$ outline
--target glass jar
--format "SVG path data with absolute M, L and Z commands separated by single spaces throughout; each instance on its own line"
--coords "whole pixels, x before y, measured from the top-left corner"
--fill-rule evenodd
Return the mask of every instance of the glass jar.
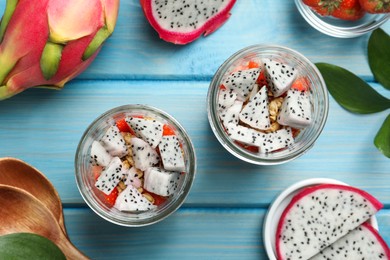
M 261 45 L 255 45 L 243 49 L 235 53 L 220 66 L 213 78 L 208 91 L 207 104 L 208 117 L 210 125 L 216 137 L 225 149 L 238 158 L 247 162 L 260 165 L 272 165 L 285 163 L 294 159 L 300 156 L 309 150 L 321 133 L 326 121 L 328 113 L 328 94 L 325 83 L 320 73 L 314 64 L 301 54 L 288 48 L 279 46 Z M 298 136 L 296 136 L 294 144 L 288 148 L 270 153 L 257 153 L 249 151 L 238 145 L 229 137 L 220 121 L 218 114 L 218 97 L 222 80 L 234 70 L 239 67 L 253 60 L 260 60 L 263 58 L 270 58 L 280 60 L 299 71 L 301 76 L 306 76 L 310 83 L 309 97 L 312 108 L 312 123 L 307 127 L 301 130 Z
M 323 33 L 334 37 L 343 38 L 350 38 L 357 37 L 372 31 L 379 27 L 387 21 L 390 17 L 390 13 L 384 14 L 372 14 L 366 13 L 361 19 L 354 21 L 343 20 L 339 19 L 329 16 L 322 16 L 318 14 L 314 11 L 308 6 L 304 4 L 302 0 L 295 0 L 296 5 L 299 11 L 305 20 L 313 27 L 319 31 Z
M 196 157 L 193 145 L 189 137 L 183 127 L 170 115 L 156 108 L 144 105 L 126 105 L 114 108 L 106 112 L 93 121 L 83 134 L 78 146 L 75 157 L 75 165 L 76 181 L 80 192 L 84 200 L 93 211 L 103 218 L 113 223 L 124 226 L 133 227 L 149 225 L 163 220 L 177 210 L 184 202 L 189 192 L 195 177 L 196 169 Z M 186 168 L 178 187 L 175 193 L 169 197 L 166 201 L 152 210 L 141 212 L 122 212 L 113 207 L 107 206 L 98 195 L 99 190 L 95 189 L 95 182 L 94 177 L 91 171 L 90 154 L 91 145 L 94 140 L 99 140 L 109 127 L 115 124 L 116 121 L 131 115 L 153 118 L 164 124 L 168 124 L 172 127 L 182 146 Z

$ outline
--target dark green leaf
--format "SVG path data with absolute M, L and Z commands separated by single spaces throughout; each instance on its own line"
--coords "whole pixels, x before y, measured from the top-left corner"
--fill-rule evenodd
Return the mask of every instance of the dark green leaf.
M 320 71 L 326 83 L 328 90 L 333 97 L 341 106 L 350 111 L 355 113 L 366 114 L 379 112 L 390 108 L 390 100 L 377 93 L 373 88 L 364 81 L 346 69 L 331 64 L 323 63 L 317 63 L 316 65 Z
M 368 44 L 368 59 L 371 70 L 374 75 L 375 79 L 380 83 L 386 88 L 390 90 L 390 36 L 380 28 L 374 31 L 371 35 Z
M 0 237 L 0 259 L 27 259 L 31 260 L 50 259 L 54 259 L 58 260 L 62 259 L 66 259 L 65 255 L 62 252 L 53 242 L 46 238 L 39 235 L 34 234 L 30 233 L 17 233 L 13 234 L 5 235 Z
M 389 114 L 376 136 L 374 140 L 374 143 L 377 148 L 387 157 L 390 158 L 390 116 Z

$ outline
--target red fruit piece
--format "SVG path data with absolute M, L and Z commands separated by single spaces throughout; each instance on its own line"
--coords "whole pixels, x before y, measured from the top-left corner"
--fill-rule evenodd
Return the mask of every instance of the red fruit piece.
M 247 145 L 237 141 L 235 141 L 236 144 L 241 147 L 249 151 L 254 153 L 258 153 L 259 151 L 259 147 L 255 146 Z
M 132 130 L 128 124 L 126 123 L 125 119 L 121 119 L 117 121 L 116 120 L 116 124 L 118 128 L 120 131 L 121 132 L 132 132 Z
M 265 71 L 261 71 L 257 80 L 256 83 L 261 87 L 265 85 L 267 86 L 267 83 L 266 78 L 264 72 Z
M 111 207 L 114 206 L 114 205 L 119 193 L 117 188 L 114 188 L 110 194 L 109 195 L 105 195 L 104 198 L 105 201 L 107 205 Z
M 371 13 L 389 13 L 390 11 L 390 1 L 386 0 L 359 0 L 359 2 L 361 6 L 366 12 Z
M 100 175 L 103 169 L 103 167 L 101 166 L 92 166 L 92 169 L 91 169 L 93 177 L 94 177 L 94 181 L 96 181 Z
M 332 13 L 332 16 L 344 20 L 357 20 L 363 17 L 365 13 L 364 9 L 360 6 L 359 0 L 343 0 L 339 7 L 335 9 Z
M 175 133 L 172 127 L 166 124 L 164 124 L 163 127 L 163 136 L 168 136 L 175 135 Z
M 308 90 L 310 85 L 309 81 L 307 77 L 300 77 L 294 81 L 291 87 L 292 88 L 301 91 L 306 91 Z
M 153 197 L 154 201 L 154 203 L 153 204 L 157 206 L 158 206 L 164 203 L 167 199 L 167 198 L 153 193 L 146 190 L 144 190 L 148 193 Z

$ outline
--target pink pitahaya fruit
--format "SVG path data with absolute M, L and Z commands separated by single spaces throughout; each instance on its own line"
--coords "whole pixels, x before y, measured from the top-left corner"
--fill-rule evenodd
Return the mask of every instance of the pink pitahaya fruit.
M 266 86 L 263 86 L 260 90 L 246 105 L 242 110 L 239 115 L 239 119 L 244 123 L 256 129 L 263 130 L 270 128 L 269 107 L 268 109 L 269 104 L 267 90 Z
M 223 82 L 223 85 L 227 88 L 234 91 L 237 95 L 237 99 L 243 102 L 247 100 L 251 92 L 255 86 L 257 80 L 259 76 L 261 69 L 259 68 L 251 68 L 253 69 L 241 70 L 231 73 Z
M 103 192 L 107 195 L 109 195 L 122 179 L 124 176 L 124 174 L 122 162 L 119 157 L 114 157 L 109 164 L 102 172 L 95 183 L 95 187 L 102 191 Z
M 268 134 L 263 133 L 250 128 L 239 125 L 230 125 L 229 130 L 229 134 L 230 138 L 236 141 L 238 141 L 245 144 L 260 147 L 263 142 L 267 138 Z
M 265 58 L 263 61 L 265 75 L 267 84 L 275 97 L 278 97 L 284 93 L 288 90 L 295 79 L 297 75 L 297 71 L 292 67 L 282 62 L 270 59 Z
M 350 186 L 331 184 L 324 184 L 306 188 L 294 196 L 282 214 L 279 221 L 276 234 L 276 247 L 277 257 L 279 260 L 290 259 L 309 259 L 366 221 L 380 209 L 384 206 L 379 201 L 366 192 Z
M 127 117 L 126 120 L 127 123 L 137 136 L 147 142 L 152 148 L 156 148 L 157 146 L 160 142 L 162 137 L 163 131 L 163 124 L 159 122 L 154 119 L 147 119 L 131 117 Z
M 221 89 L 218 96 L 218 110 L 220 111 L 225 110 L 231 107 L 235 102 L 237 98 L 237 94 L 232 90 L 226 89 Z
M 161 39 L 176 44 L 186 44 L 198 39 L 203 33 L 205 37 L 210 34 L 220 27 L 230 16 L 230 12 L 236 0 L 191 1 L 180 1 L 150 0 L 140 0 L 143 11 L 147 19 L 151 25 L 158 33 Z
M 260 153 L 269 153 L 280 149 L 284 149 L 289 147 L 290 146 L 294 143 L 294 139 L 293 137 L 291 128 L 287 127 L 289 128 L 286 128 L 280 129 L 274 132 L 268 133 L 261 144 L 259 145 L 260 149 Z
M 0 26 L 0 100 L 5 99 L 32 87 L 46 87 L 58 89 L 63 88 L 64 84 L 85 70 L 95 58 L 100 49 L 102 44 L 113 32 L 117 18 L 119 4 L 119 0 L 24 0 L 14 1 L 8 0 Z
M 287 93 L 286 97 L 283 101 L 277 120 L 279 124 L 283 125 L 287 125 L 296 128 L 304 128 L 311 124 L 311 112 L 312 108 L 308 94 L 304 91 L 299 91 L 294 89 L 290 89 Z
M 322 251 L 318 254 L 311 258 L 309 260 L 348 259 L 375 259 L 390 260 L 390 250 L 386 243 L 377 231 L 372 226 L 367 223 L 363 223 L 362 225 L 349 232 L 348 234 L 338 240 Z
M 186 171 L 182 148 L 181 150 L 179 139 L 175 135 L 172 135 L 168 136 L 163 136 L 163 137 L 159 146 L 159 149 L 163 165 L 165 170 L 172 171 L 185 172 L 185 169 Z
M 126 144 L 117 126 L 113 125 L 114 126 L 110 126 L 104 135 L 101 139 L 101 141 L 105 149 L 113 156 L 123 157 L 123 156 L 127 155 L 128 152 Z
M 91 155 L 91 164 L 95 166 L 102 166 L 104 167 L 108 165 L 112 159 L 112 157 L 106 150 L 102 145 L 101 143 L 97 141 L 93 141 L 91 148 L 90 157 Z
M 143 140 L 135 137 L 130 139 L 130 146 L 132 150 L 132 152 L 134 163 L 136 168 L 142 171 L 145 171 L 146 169 L 159 163 L 160 158 L 158 154 L 155 149 L 152 148 L 148 143 Z
M 122 211 L 147 211 L 156 208 L 156 206 L 150 203 L 136 188 L 131 185 L 128 185 L 118 196 L 115 202 L 114 207 L 119 210 Z
M 181 174 L 178 172 L 172 171 L 168 171 L 155 167 L 151 167 L 153 168 L 149 168 L 145 171 L 144 178 L 144 188 L 148 191 L 161 196 L 169 196 L 175 193 L 178 188 Z

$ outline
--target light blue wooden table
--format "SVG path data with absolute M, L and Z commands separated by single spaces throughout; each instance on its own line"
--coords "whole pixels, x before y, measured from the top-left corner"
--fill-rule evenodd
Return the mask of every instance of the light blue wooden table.
M 369 35 L 353 39 L 338 39 L 323 35 L 308 25 L 298 12 L 293 1 L 253 0 L 241 0 L 234 6 L 231 17 L 225 25 L 213 34 L 186 46 L 177 46 L 161 41 L 145 19 L 138 0 L 122 0 L 118 23 L 114 34 L 90 68 L 60 91 L 39 89 L 29 90 L 11 99 L 0 102 L 0 157 L 10 156 L 22 159 L 45 173 L 58 191 L 63 202 L 66 226 L 71 240 L 85 254 L 95 259 L 267 259 L 262 242 L 262 223 L 268 207 L 277 194 L 291 184 L 304 179 L 316 177 L 335 178 L 370 192 L 386 205 L 378 215 L 380 230 L 386 241 L 390 244 L 390 161 L 377 151 L 373 144 L 373 138 L 389 111 L 367 116 L 349 114 L 331 98 L 329 116 L 325 129 L 312 150 L 297 160 L 281 166 L 264 167 L 247 164 L 238 160 L 223 149 L 214 136 L 208 124 L 206 112 L 206 96 L 210 80 L 220 64 L 233 53 L 244 47 L 257 43 L 285 45 L 302 53 L 314 62 L 328 62 L 347 68 L 362 77 L 383 95 L 390 97 L 390 92 L 375 83 L 367 63 L 366 46 Z M 130 103 L 148 104 L 163 109 L 178 119 L 187 130 L 194 143 L 198 159 L 198 169 L 195 182 L 186 202 L 177 212 L 163 222 L 145 228 L 125 228 L 106 222 L 90 210 L 82 199 L 76 186 L 74 174 L 74 156 L 78 142 L 83 132 L 93 119 L 108 109 Z M 390 33 L 390 22 L 381 27 Z M 4 4 L 2 0 L 0 11 L 4 11 Z

